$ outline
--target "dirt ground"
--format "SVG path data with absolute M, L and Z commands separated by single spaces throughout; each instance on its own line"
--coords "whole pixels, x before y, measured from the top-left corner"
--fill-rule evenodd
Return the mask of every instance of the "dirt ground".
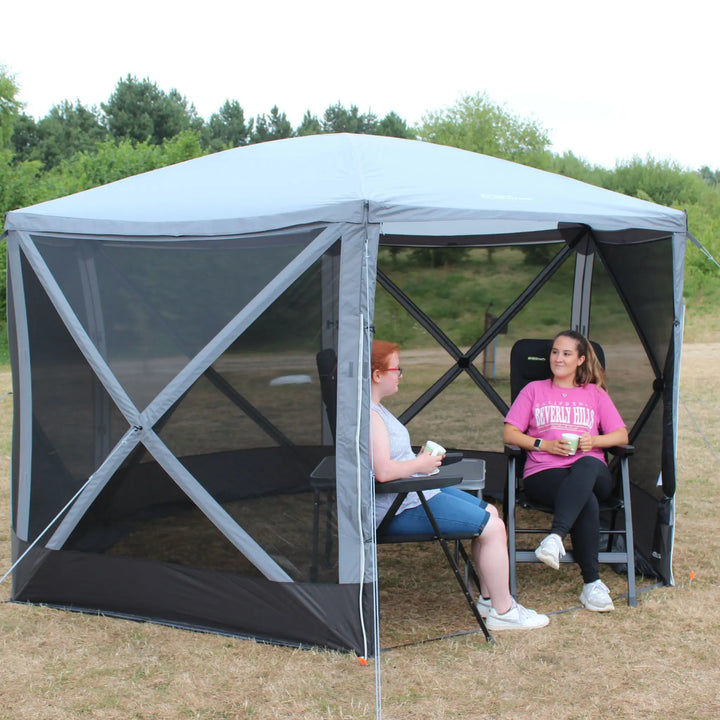
M 717 371 L 720 343 L 692 343 L 684 347 L 681 380 L 678 447 L 678 488 L 675 520 L 674 587 L 657 587 L 644 580 L 637 608 L 629 608 L 623 597 L 625 579 L 606 567 L 602 575 L 616 598 L 616 610 L 606 615 L 580 609 L 578 568 L 564 565 L 558 572 L 536 565 L 520 566 L 521 601 L 551 615 L 550 626 L 533 632 L 496 634 L 496 645 L 485 643 L 462 604 L 455 605 L 456 589 L 442 578 L 443 558 L 430 547 L 404 558 L 387 546 L 380 549 L 382 645 L 389 648 L 365 668 L 350 654 L 296 650 L 153 625 L 4 602 L 0 606 L 0 719 L 67 720 L 79 718 L 164 720 L 238 718 L 305 718 L 334 720 L 378 717 L 379 699 L 384 719 L 448 720 L 481 717 L 497 720 L 574 720 L 587 717 L 620 720 L 716 720 L 720 715 L 720 543 L 717 516 L 720 487 L 720 377 Z M 3 477 L 9 477 L 11 405 L 9 372 L 0 372 L 0 459 Z M 10 566 L 8 481 L 0 489 L 0 571 Z M 456 636 L 427 642 L 438 616 L 460 617 Z M 0 600 L 6 601 L 11 593 L 7 581 L 0 586 Z

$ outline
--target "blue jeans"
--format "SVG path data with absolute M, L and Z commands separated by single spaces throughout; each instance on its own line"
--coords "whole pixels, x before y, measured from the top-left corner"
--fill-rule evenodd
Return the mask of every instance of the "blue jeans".
M 447 533 L 470 532 L 482 532 L 490 517 L 486 502 L 470 494 L 455 487 L 445 487 L 427 502 L 441 531 Z M 412 535 L 432 533 L 433 529 L 424 509 L 421 505 L 404 511 L 393 518 L 387 531 L 388 535 Z

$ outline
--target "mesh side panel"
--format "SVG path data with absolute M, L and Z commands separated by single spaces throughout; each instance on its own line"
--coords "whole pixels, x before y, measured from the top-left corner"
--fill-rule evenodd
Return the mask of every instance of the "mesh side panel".
M 318 229 L 301 233 L 237 239 L 165 242 L 131 242 L 37 237 L 33 238 L 44 259 L 84 327 L 136 405 L 143 409 L 184 365 L 318 234 Z
M 33 433 L 30 538 L 35 538 L 97 468 L 128 427 L 78 349 L 30 267 L 23 260 L 23 276 L 28 317 L 30 352 L 32 367 Z
M 617 281 L 619 288 L 632 312 L 640 329 L 657 361 L 660 368 L 664 366 L 666 353 L 672 336 L 674 315 L 673 298 L 674 283 L 673 278 L 672 243 L 665 239 L 657 241 L 633 245 L 616 245 L 599 243 L 603 261 Z M 642 278 L 643 282 L 638 282 L 638 278 Z
M 644 491 L 634 509 L 635 515 L 644 512 L 649 516 L 646 524 L 636 523 L 639 550 L 651 548 L 655 508 L 654 500 L 663 498 L 662 487 L 657 485 L 661 467 L 662 425 L 662 401 L 658 402 L 650 414 L 637 423 L 649 401 L 653 398 L 653 384 L 656 378 L 648 354 L 648 350 L 662 370 L 672 331 L 672 275 L 670 242 L 655 242 L 636 245 L 602 246 L 602 264 L 596 264 L 593 282 L 593 302 L 591 312 L 591 337 L 603 345 L 607 360 L 607 383 L 613 399 L 629 429 L 634 429 L 636 451 L 630 462 L 632 483 Z M 633 324 L 623 301 L 629 302 L 637 328 Z M 638 331 L 645 336 L 649 348 L 644 348 L 638 336 Z M 620 296 L 610 277 L 611 272 L 619 286 Z M 638 283 L 637 277 L 643 277 L 647 281 Z M 644 538 L 640 526 L 649 536 Z
M 289 287 L 175 403 L 153 428 L 174 455 L 229 516 L 263 551 L 295 581 L 337 582 L 337 526 L 334 510 L 334 489 L 312 487 L 310 473 L 320 460 L 334 451 L 323 439 L 323 409 L 315 355 L 329 341 L 325 329 L 337 312 L 337 298 L 329 303 L 323 284 L 327 282 L 326 258 L 322 258 Z M 72 534 L 64 549 L 170 563 L 188 567 L 260 577 L 259 571 L 190 500 L 169 475 L 142 447 L 138 447 L 115 473 Z M 337 256 L 337 246 L 327 256 Z
M 593 296 L 590 318 L 590 326 L 593 340 L 597 342 L 603 347 L 606 360 L 606 380 L 613 399 L 628 427 L 631 428 L 653 393 L 654 373 L 631 320 L 605 269 L 601 263 L 597 263 L 594 271 L 592 292 Z

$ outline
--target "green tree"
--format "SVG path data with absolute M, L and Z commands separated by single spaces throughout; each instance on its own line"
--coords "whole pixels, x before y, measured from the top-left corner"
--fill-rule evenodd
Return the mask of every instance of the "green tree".
M 312 115 L 308 109 L 305 113 L 301 122 L 296 131 L 296 135 L 299 136 L 313 135 L 322 133 L 322 125 L 316 115 Z
M 607 176 L 607 187 L 618 192 L 654 202 L 662 205 L 680 207 L 695 203 L 700 199 L 704 186 L 703 180 L 697 173 L 684 170 L 676 163 L 669 161 L 659 161 L 649 157 L 644 161 L 637 157 L 616 167 L 615 172 Z
M 40 142 L 40 137 L 36 122 L 34 118 L 22 112 L 15 121 L 11 139 L 11 145 L 16 162 L 30 160 L 33 152 Z
M 276 105 L 272 107 L 269 116 L 263 114 L 256 117 L 251 135 L 250 142 L 256 143 L 292 137 L 294 133 L 291 125 L 287 118 L 285 112 L 281 113 Z
M 377 116 L 372 113 L 361 114 L 357 106 L 353 105 L 349 110 L 338 103 L 327 108 L 321 121 L 307 110 L 302 121 L 296 132 L 297 136 L 325 133 L 335 133 L 346 132 L 360 134 L 372 134 L 405 138 L 415 138 L 415 133 L 397 113 L 393 112 L 388 113 L 382 120 L 378 121 Z
M 133 142 L 129 140 L 114 141 L 110 140 L 101 143 L 92 151 L 79 153 L 70 160 L 65 161 L 44 176 L 43 180 L 48 197 L 58 197 L 88 189 L 111 182 L 197 157 L 203 154 L 199 133 L 189 130 L 180 133 L 161 145 L 156 145 L 149 142 Z
M 551 162 L 550 141 L 546 131 L 535 121 L 522 119 L 492 101 L 484 94 L 463 96 L 453 107 L 425 114 L 418 130 L 418 138 L 430 142 L 457 147 L 541 168 L 547 168 Z
M 17 100 L 18 88 L 17 84 L 14 78 L 3 65 L 0 65 L 0 147 L 7 147 L 12 136 L 14 125 L 22 109 L 22 104 Z
M 73 105 L 66 100 L 51 108 L 48 114 L 38 122 L 33 130 L 26 120 L 17 124 L 13 139 L 16 147 L 25 155 L 31 159 L 38 160 L 48 169 L 56 166 L 61 160 L 70 158 L 77 153 L 91 150 L 100 142 L 108 138 L 108 132 L 101 124 L 98 110 L 85 108 L 78 100 Z M 18 137 L 18 130 L 23 133 Z
M 414 139 L 416 135 L 412 129 L 408 127 L 406 121 L 392 111 L 376 124 L 375 134 L 379 135 L 410 139 Z
M 36 161 L 15 162 L 11 151 L 6 148 L 0 148 L 0 230 L 4 227 L 5 215 L 8 211 L 27 206 L 46 199 L 40 178 L 41 164 Z M 3 275 L 0 294 L 4 299 L 4 277 Z
M 6 213 L 11 210 L 33 204 L 40 198 L 40 191 L 37 179 L 41 164 L 34 162 L 15 162 L 11 140 L 15 126 L 22 109 L 22 104 L 17 100 L 18 88 L 17 83 L 4 66 L 0 66 L 0 231 L 4 226 Z M 5 355 L 6 339 L 5 329 L 6 307 L 6 245 L 4 239 L 0 244 L 0 348 Z
M 720 182 L 720 170 L 713 171 L 707 166 L 702 166 L 699 171 L 700 177 L 711 186 L 717 186 Z
M 202 130 L 203 145 L 212 152 L 249 144 L 253 126 L 253 121 L 246 122 L 243 109 L 237 100 L 226 100 L 217 113 L 212 114 Z
M 547 169 L 552 172 L 600 186 L 607 187 L 612 171 L 599 166 L 592 165 L 580 158 L 570 151 L 567 151 L 561 155 L 553 155 L 550 165 Z
M 148 142 L 157 145 L 185 130 L 199 130 L 202 126 L 202 119 L 198 117 L 195 108 L 175 88 L 166 93 L 147 78 L 140 81 L 129 74 L 125 79 L 119 81 L 114 92 L 106 103 L 101 104 L 105 119 L 105 123 L 112 137 L 137 142 Z
M 361 114 L 357 106 L 352 105 L 348 111 L 342 104 L 338 103 L 327 108 L 324 114 L 322 124 L 322 132 L 327 133 L 339 133 L 343 132 L 365 134 L 374 134 L 377 126 L 377 116 L 370 112 L 365 114 Z
M 162 146 L 159 158 L 160 163 L 157 167 L 162 167 L 186 161 L 204 155 L 207 151 L 202 146 L 200 133 L 194 130 L 186 130 L 171 138 L 165 141 Z
M 15 158 L 11 141 L 15 127 L 21 116 L 22 105 L 17 99 L 18 87 L 13 76 L 11 76 L 4 66 L 0 66 L 0 232 L 4 225 L 5 215 L 7 211 L 32 204 L 43 198 L 38 181 L 38 175 L 41 163 L 20 161 Z M 5 279 L 3 273 L 0 283 L 0 296 L 4 303 L 5 291 Z

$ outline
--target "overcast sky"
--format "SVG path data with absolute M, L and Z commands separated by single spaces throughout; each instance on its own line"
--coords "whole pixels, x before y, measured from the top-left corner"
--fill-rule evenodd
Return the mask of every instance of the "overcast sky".
M 483 93 L 514 115 L 537 122 L 549 133 L 554 153 L 569 151 L 592 163 L 609 167 L 635 156 L 674 161 L 692 170 L 704 165 L 720 170 L 717 9 L 707 0 L 674 1 L 618 0 L 590 3 L 568 0 L 530 1 L 449 0 L 437 2 L 387 0 L 291 2 L 284 0 L 209 0 L 205 2 L 133 0 L 107 4 L 93 0 L 6 2 L 0 12 L 0 63 L 16 78 L 27 113 L 39 119 L 61 100 L 80 101 L 89 107 L 108 100 L 119 80 L 129 75 L 154 81 L 164 92 L 176 87 L 206 119 L 228 99 L 238 100 L 248 117 L 267 112 L 276 104 L 296 127 L 307 109 L 320 117 L 328 106 L 337 102 L 382 116 L 392 109 L 412 125 L 428 111 L 450 107 L 464 94 Z

